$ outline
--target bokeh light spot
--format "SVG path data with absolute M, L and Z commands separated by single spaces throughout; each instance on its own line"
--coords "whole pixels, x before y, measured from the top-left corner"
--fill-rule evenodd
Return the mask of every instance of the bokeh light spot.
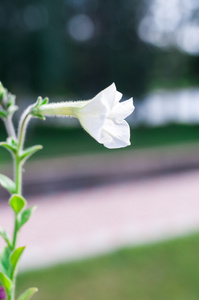
M 34 5 L 29 5 L 25 8 L 23 16 L 24 22 L 26 26 L 29 31 L 35 31 L 39 30 L 48 24 L 48 13 L 45 8 Z
M 153 44 L 159 47 L 176 47 L 192 55 L 197 55 L 199 52 L 199 24 L 197 24 L 198 20 L 196 15 L 195 10 L 199 8 L 199 0 L 174 0 L 170 1 L 158 0 L 152 0 L 150 3 L 149 8 L 141 20 L 138 29 L 138 33 L 141 39 L 146 42 Z
M 186 52 L 187 52 L 193 55 L 198 55 L 199 53 L 199 25 L 189 25 L 184 28 L 184 30 L 180 31 L 177 36 L 177 43 L 180 48 Z
M 78 41 L 83 42 L 88 40 L 92 38 L 94 34 L 95 29 L 93 21 L 86 15 L 82 14 L 78 14 L 71 18 L 68 23 L 68 30 L 72 38 Z

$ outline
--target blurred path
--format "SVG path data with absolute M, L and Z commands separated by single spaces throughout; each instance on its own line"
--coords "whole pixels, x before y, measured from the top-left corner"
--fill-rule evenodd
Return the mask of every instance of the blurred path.
M 50 158 L 28 161 L 25 167 L 24 174 L 24 187 L 23 191 L 25 196 L 29 198 L 29 196 L 45 194 L 50 194 L 55 191 L 68 191 L 80 189 L 87 187 L 93 187 L 98 185 L 111 184 L 131 179 L 135 181 L 165 174 L 176 173 L 187 170 L 199 170 L 199 143 L 190 143 L 174 146 L 160 147 L 137 150 L 116 151 L 112 150 L 108 153 L 86 154 L 81 155 Z M 0 172 L 8 175 L 12 177 L 13 172 L 10 165 L 0 165 Z M 0 201 L 8 197 L 7 192 L 0 188 Z
M 124 182 L 114 184 L 104 185 L 93 188 L 80 189 L 75 191 L 62 192 L 40 197 L 39 201 L 35 196 L 29 199 L 30 204 L 38 204 L 38 208 L 31 220 L 22 230 L 19 239 L 19 245 L 28 245 L 22 260 L 22 269 L 41 267 L 63 261 L 80 258 L 106 252 L 116 248 L 128 245 L 135 245 L 185 234 L 199 230 L 199 170 L 185 172 L 171 175 L 164 175 L 136 181 L 130 179 Z M 12 226 L 11 221 L 11 214 L 10 210 L 5 203 L 0 203 L 0 217 L 1 225 L 10 231 Z

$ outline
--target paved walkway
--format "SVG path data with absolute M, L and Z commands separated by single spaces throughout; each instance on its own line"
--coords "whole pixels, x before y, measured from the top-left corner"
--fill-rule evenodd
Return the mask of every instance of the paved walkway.
M 35 161 L 30 159 L 26 165 L 23 176 L 24 184 L 24 194 L 29 198 L 30 195 L 40 195 L 41 193 L 50 194 L 55 191 L 68 190 L 72 190 L 88 186 L 94 186 L 97 184 L 111 183 L 118 181 L 131 179 L 138 180 L 149 177 L 156 176 L 164 173 L 180 171 L 191 169 L 199 169 L 199 143 L 192 143 L 173 146 L 151 148 L 142 150 L 138 150 L 116 151 L 112 150 L 107 153 L 95 154 L 86 154 L 79 156 L 72 156 L 41 159 Z M 10 165 L 0 166 L 0 172 L 12 177 L 13 171 Z M 7 192 L 0 188 L 0 199 L 7 199 Z
M 148 178 L 138 181 L 131 179 L 121 183 L 116 183 L 90 188 L 52 194 L 45 196 L 41 196 L 39 200 L 35 197 L 30 197 L 29 201 L 29 205 L 38 204 L 38 208 L 31 220 L 21 231 L 18 244 L 28 246 L 25 252 L 21 263 L 22 269 L 41 267 L 58 262 L 82 258 L 88 256 L 107 252 L 117 248 L 129 245 L 136 245 L 186 234 L 199 230 L 199 170 L 169 175 L 162 175 L 158 177 Z M 12 228 L 12 215 L 8 206 L 4 203 L 0 203 L 0 224 L 10 232 Z M 2 246 L 2 240 L 0 240 L 0 246 Z

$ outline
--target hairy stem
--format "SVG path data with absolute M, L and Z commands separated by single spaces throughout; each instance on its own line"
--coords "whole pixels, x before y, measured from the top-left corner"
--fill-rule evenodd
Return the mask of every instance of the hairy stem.
M 20 119 L 18 135 L 18 153 L 20 156 L 20 152 L 24 149 L 22 149 L 23 147 L 25 138 L 26 130 L 28 123 L 31 118 L 31 117 L 30 113 L 31 109 L 32 106 L 29 106 L 24 112 L 22 115 L 21 119 Z
M 13 117 L 9 116 L 4 120 L 5 125 L 8 135 L 9 136 L 15 139 L 16 141 L 16 136 L 15 131 L 12 120 L 12 118 Z
M 16 193 L 20 195 L 22 194 L 22 164 L 20 160 L 20 158 L 17 152 L 15 159 L 15 177 L 16 189 Z
M 16 194 L 22 195 L 22 164 L 20 156 L 22 151 L 23 151 L 23 146 L 26 132 L 26 128 L 29 120 L 30 118 L 30 113 L 29 115 L 30 109 L 26 110 L 22 116 L 20 123 L 18 135 L 18 146 L 16 154 L 14 156 L 15 170 L 15 174 Z M 15 300 L 15 294 L 16 276 L 15 271 L 11 276 L 12 284 L 12 288 L 9 293 L 8 296 L 8 300 Z M 13 252 L 16 248 L 18 232 L 17 214 L 15 214 L 15 222 L 13 235 L 12 246 L 12 247 Z
M 15 158 L 15 174 L 16 192 L 17 194 L 21 195 L 22 191 L 22 166 L 18 153 L 16 153 Z M 10 278 L 12 282 L 12 287 L 8 295 L 8 300 L 15 300 L 15 290 L 16 280 L 16 276 L 15 272 L 13 272 Z M 17 214 L 15 214 L 15 220 L 13 236 L 12 243 L 12 250 L 13 252 L 16 248 L 18 232 L 18 225 L 17 218 Z

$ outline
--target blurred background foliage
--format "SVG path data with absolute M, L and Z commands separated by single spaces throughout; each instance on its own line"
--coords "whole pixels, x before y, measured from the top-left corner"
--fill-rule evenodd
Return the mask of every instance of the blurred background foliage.
M 142 95 L 153 88 L 161 87 L 181 87 L 198 84 L 199 80 L 199 37 L 199 4 L 193 0 L 170 1 L 156 0 L 66 0 L 51 1 L 47 0 L 14 1 L 8 0 L 0 0 L 0 52 L 1 56 L 0 65 L 0 78 L 4 85 L 14 93 L 19 94 L 30 94 L 57 95 L 81 98 L 90 97 L 113 82 L 116 82 L 117 86 L 126 96 L 133 95 L 139 100 Z

